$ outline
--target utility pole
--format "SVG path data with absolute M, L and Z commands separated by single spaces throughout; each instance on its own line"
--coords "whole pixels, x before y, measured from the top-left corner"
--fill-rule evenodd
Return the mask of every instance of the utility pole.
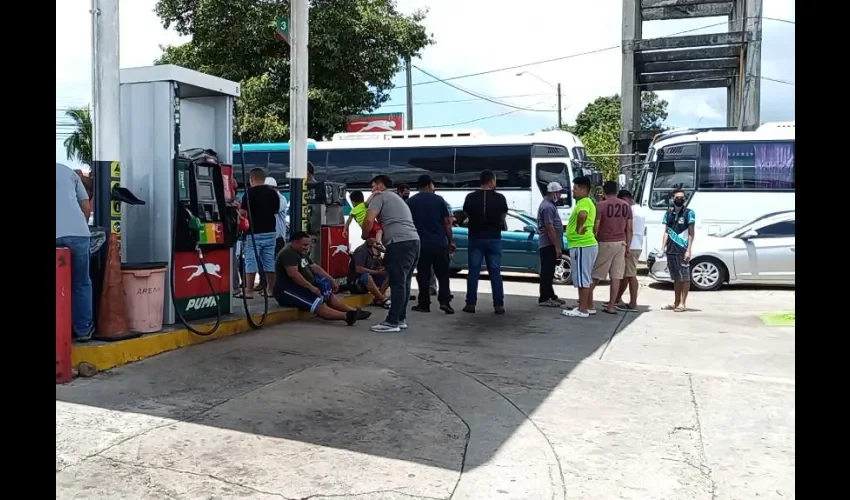
M 119 40 L 119 0 L 92 0 L 91 6 L 92 24 L 92 170 L 95 179 L 94 210 L 94 224 L 121 236 L 120 213 L 113 217 L 111 209 L 111 186 L 114 181 L 120 182 L 120 85 Z
M 405 61 L 406 77 L 406 127 L 409 131 L 413 129 L 413 102 L 412 79 L 412 66 L 410 57 L 406 57 Z
M 559 130 L 561 129 L 563 124 L 562 119 L 562 98 L 561 85 L 559 82 L 557 85 L 557 104 L 558 108 L 557 113 L 558 126 Z
M 290 201 L 292 209 L 290 235 L 304 230 L 306 204 L 303 199 L 307 174 L 307 150 L 308 128 L 307 111 L 308 67 L 309 0 L 291 0 L 290 41 L 290 165 L 291 191 Z

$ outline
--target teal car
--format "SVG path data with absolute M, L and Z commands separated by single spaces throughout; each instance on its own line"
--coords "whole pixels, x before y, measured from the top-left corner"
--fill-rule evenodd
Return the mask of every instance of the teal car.
M 529 273 L 539 274 L 539 265 L 538 244 L 539 236 L 536 218 L 529 213 L 517 210 L 509 210 L 506 219 L 506 228 L 501 232 L 502 248 L 501 270 L 508 272 Z M 455 244 L 457 248 L 451 259 L 450 268 L 454 275 L 468 268 L 468 230 L 466 226 L 467 216 L 461 209 L 454 208 L 453 213 L 455 220 L 455 225 L 452 230 Z M 571 267 L 568 255 L 565 253 L 557 263 L 554 283 L 564 285 L 571 283 Z M 562 240 L 562 248 L 567 248 L 566 240 Z M 482 269 L 487 270 L 483 264 Z

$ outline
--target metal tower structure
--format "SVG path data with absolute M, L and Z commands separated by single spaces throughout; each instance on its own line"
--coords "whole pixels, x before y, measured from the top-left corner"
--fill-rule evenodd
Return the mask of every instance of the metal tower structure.
M 652 131 L 641 131 L 641 92 L 714 88 L 727 88 L 727 127 L 749 130 L 757 128 L 760 120 L 760 78 L 761 70 L 762 0 L 623 0 L 622 34 L 621 153 L 630 154 L 636 152 L 636 142 L 651 139 Z M 644 21 L 710 17 L 727 16 L 729 20 L 727 33 L 688 35 L 642 40 L 642 25 Z

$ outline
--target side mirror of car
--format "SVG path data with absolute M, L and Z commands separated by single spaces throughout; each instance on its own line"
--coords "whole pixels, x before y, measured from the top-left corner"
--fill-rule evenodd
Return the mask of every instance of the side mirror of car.
M 758 236 L 758 232 L 755 229 L 751 229 L 742 234 L 740 238 L 745 240 L 748 239 L 754 238 Z
M 536 229 L 535 227 L 530 225 L 527 225 L 522 229 L 526 232 L 532 233 L 536 233 Z

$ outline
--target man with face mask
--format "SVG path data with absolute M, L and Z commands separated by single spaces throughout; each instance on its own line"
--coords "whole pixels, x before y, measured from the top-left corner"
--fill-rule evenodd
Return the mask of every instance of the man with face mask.
M 304 311 L 308 311 L 324 319 L 344 321 L 351 327 L 357 320 L 366 319 L 371 316 L 370 312 L 348 307 L 335 293 L 339 288 L 334 279 L 325 271 L 308 257 L 311 239 L 307 232 L 298 232 L 293 235 L 291 242 L 278 253 L 275 263 L 275 270 L 278 277 L 274 287 L 274 296 L 281 307 L 294 307 Z
M 396 192 L 406 203 L 409 199 L 410 195 L 410 188 L 408 184 L 399 184 L 396 188 Z
M 562 258 L 563 252 L 563 223 L 559 216 L 556 204 L 565 190 L 558 182 L 550 182 L 547 187 L 547 195 L 539 206 L 537 216 L 537 226 L 539 237 L 540 278 L 538 305 L 546 307 L 556 307 L 563 306 L 566 302 L 556 296 L 553 285 L 555 270 L 558 260 Z
M 687 309 L 686 304 L 690 282 L 690 261 L 695 229 L 695 215 L 694 211 L 684 206 L 686 198 L 684 190 L 678 189 L 672 193 L 673 207 L 665 215 L 664 223 L 666 227 L 663 236 L 661 249 L 667 256 L 667 263 L 670 276 L 674 284 L 674 301 L 672 305 L 665 306 L 661 309 L 682 312 Z

